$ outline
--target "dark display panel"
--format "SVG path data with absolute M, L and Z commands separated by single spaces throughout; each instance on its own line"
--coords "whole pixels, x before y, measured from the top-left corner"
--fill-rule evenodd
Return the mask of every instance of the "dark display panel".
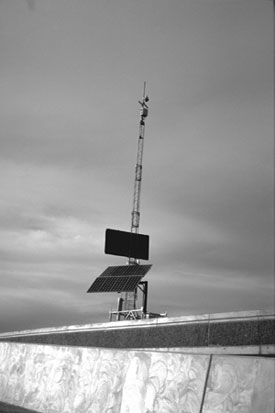
M 127 258 L 132 258 L 148 260 L 149 258 L 149 236 L 147 235 L 110 229 L 106 229 L 105 238 L 105 253 L 108 254 L 129 257 Z

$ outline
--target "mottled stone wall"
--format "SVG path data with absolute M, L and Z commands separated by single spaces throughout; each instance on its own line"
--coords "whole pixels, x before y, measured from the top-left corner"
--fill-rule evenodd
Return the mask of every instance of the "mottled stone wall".
M 212 360 L 203 407 L 202 413 L 274 413 L 275 409 L 275 359 L 252 357 L 215 356 Z
M 128 348 L 153 348 L 186 347 L 241 346 L 262 346 L 275 344 L 275 315 L 244 317 L 238 317 L 237 313 L 235 316 L 211 319 L 206 317 L 186 321 L 181 319 L 167 319 L 163 321 L 145 320 L 141 322 L 136 322 L 126 325 L 122 322 L 112 323 L 106 323 L 102 325 L 91 325 L 84 329 L 79 326 L 72 330 L 64 328 L 36 332 L 13 334 L 0 334 L 0 341 L 58 345 L 64 346 L 118 348 L 124 349 Z
M 36 410 L 45 413 L 158 413 L 213 413 L 217 412 L 274 413 L 274 359 L 270 358 L 197 355 L 151 351 L 132 351 L 77 347 L 68 347 L 12 343 L 0 343 L 0 400 L 9 403 Z

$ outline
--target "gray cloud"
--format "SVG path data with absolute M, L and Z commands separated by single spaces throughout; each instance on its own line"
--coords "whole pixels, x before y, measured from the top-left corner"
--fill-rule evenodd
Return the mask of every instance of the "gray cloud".
M 37 0 L 24 0 L 24 2 L 26 5 L 29 11 L 34 11 L 36 7 L 37 4 Z M 0 0 L 0 4 L 9 3 L 5 0 Z M 19 4 L 19 1 L 18 2 Z
M 219 0 L 195 2 L 174 1 L 172 6 L 163 0 L 149 2 L 76 2 L 68 0 L 64 2 L 1 2 L 1 23 L 0 174 L 1 198 L 0 207 L 1 313 L 9 314 L 9 319 L 1 320 L 0 330 L 16 329 L 106 320 L 110 304 L 116 301 L 116 295 L 89 295 L 85 292 L 95 277 L 109 265 L 124 264 L 124 259 L 103 255 L 105 227 L 129 230 L 138 133 L 138 103 L 144 79 L 148 82 L 150 110 L 146 125 L 141 207 L 141 232 L 150 234 L 152 271 L 149 276 L 150 311 L 169 311 L 170 315 L 262 308 L 273 305 L 273 220 L 273 134 L 272 57 L 273 53 L 272 12 L 270 2 L 223 2 Z M 26 13 L 26 6 L 36 13 Z

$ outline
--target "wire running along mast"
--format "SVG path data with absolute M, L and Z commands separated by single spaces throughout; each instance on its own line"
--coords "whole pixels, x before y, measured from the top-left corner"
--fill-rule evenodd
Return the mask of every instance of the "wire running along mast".
M 131 233 L 139 233 L 140 213 L 140 196 L 141 192 L 142 172 L 143 148 L 144 144 L 145 128 L 145 120 L 148 115 L 148 107 L 147 102 L 149 101 L 149 97 L 146 94 L 146 82 L 144 82 L 143 96 L 141 101 L 138 101 L 141 106 L 140 114 L 138 146 L 136 167 L 135 168 L 134 197 L 133 202 L 133 208 L 131 216 Z M 129 292 L 125 293 L 124 306 L 124 310 L 131 310 L 136 308 L 137 290 L 133 292 Z M 139 260 L 135 258 L 130 257 L 128 263 L 134 265 L 139 264 Z

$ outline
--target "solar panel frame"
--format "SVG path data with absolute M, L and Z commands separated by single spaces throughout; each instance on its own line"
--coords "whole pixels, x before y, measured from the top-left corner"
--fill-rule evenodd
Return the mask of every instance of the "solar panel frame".
M 152 266 L 152 265 L 148 264 L 150 265 L 133 265 L 115 266 L 111 266 L 107 267 L 105 271 L 100 275 L 100 277 L 121 276 L 127 276 L 140 275 L 144 276 L 149 271 Z
M 136 265 L 112 266 L 106 268 L 106 270 L 98 277 L 95 280 L 88 290 L 87 293 L 104 292 L 121 292 L 134 291 L 142 278 L 143 278 L 150 269 L 152 265 L 141 265 Z
M 120 277 L 98 277 L 91 286 L 87 292 L 89 293 L 98 292 L 121 292 L 134 291 L 142 278 L 142 276 L 131 276 L 127 277 L 124 276 Z

